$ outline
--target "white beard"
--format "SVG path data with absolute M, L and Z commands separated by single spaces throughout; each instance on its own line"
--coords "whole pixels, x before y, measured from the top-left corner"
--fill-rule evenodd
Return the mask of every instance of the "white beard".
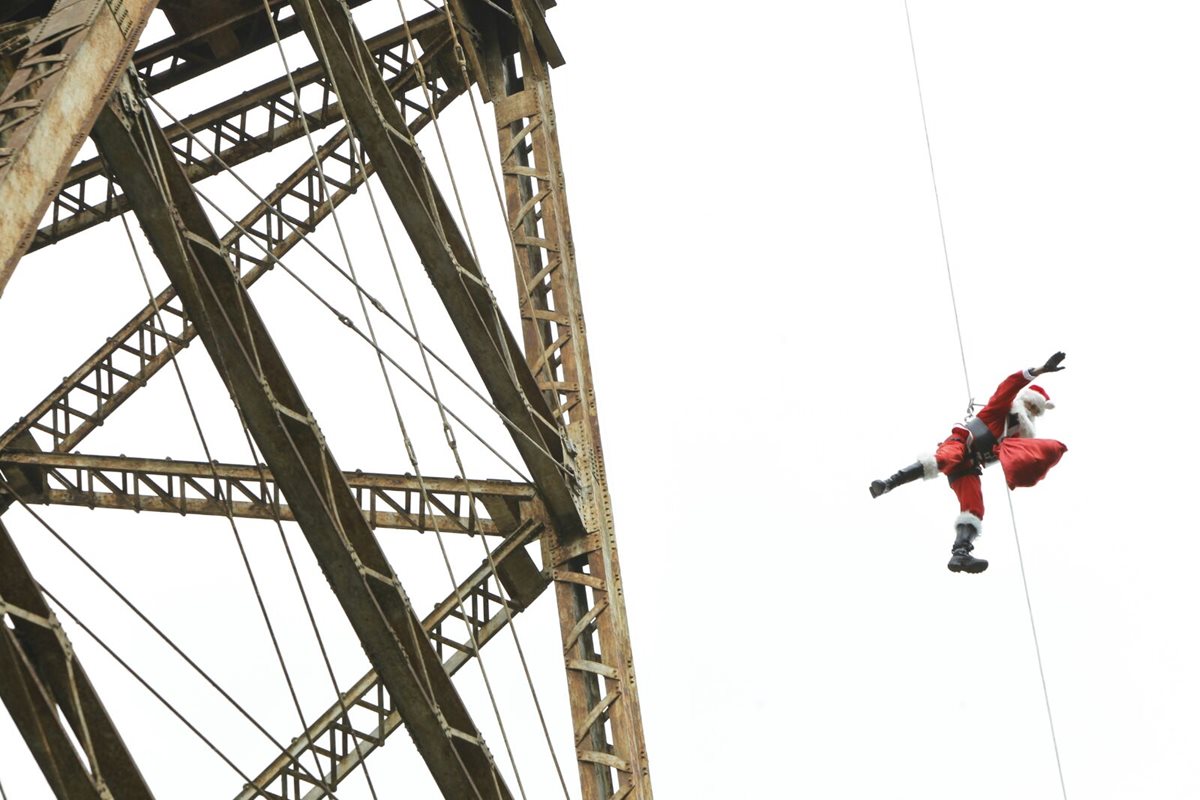
M 1016 424 L 1015 428 L 1010 424 L 1007 433 L 1008 436 L 1023 438 L 1036 438 L 1036 427 L 1033 419 L 1025 408 L 1023 403 L 1017 401 L 1010 409 L 1010 414 L 1016 416 Z

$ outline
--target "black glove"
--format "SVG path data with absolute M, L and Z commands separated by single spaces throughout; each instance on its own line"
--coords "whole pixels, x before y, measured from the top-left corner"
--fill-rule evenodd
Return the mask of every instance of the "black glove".
M 1044 365 L 1040 368 L 1039 373 L 1057 372 L 1066 368 L 1059 365 L 1066 357 L 1064 352 L 1060 351 L 1050 357 Z

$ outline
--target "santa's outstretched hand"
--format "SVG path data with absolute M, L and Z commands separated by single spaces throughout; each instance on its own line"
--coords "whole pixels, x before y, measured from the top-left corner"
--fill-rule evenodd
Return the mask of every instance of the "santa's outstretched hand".
M 1038 375 L 1050 372 L 1057 372 L 1066 368 L 1060 365 L 1066 356 L 1064 352 L 1060 351 L 1052 355 L 1043 366 L 1032 370 L 1032 374 Z

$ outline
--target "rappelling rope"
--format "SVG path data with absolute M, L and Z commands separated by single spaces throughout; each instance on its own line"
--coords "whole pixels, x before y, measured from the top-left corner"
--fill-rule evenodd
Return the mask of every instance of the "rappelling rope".
M 961 328 L 949 256 L 939 192 L 937 185 L 931 144 L 916 55 L 915 46 L 907 0 L 903 0 L 909 38 L 926 146 L 944 259 L 961 359 L 968 398 L 968 412 L 974 407 Z
M 1028 586 L 1012 500 L 1012 491 L 1008 488 L 1007 495 L 1009 508 L 1012 519 L 1014 536 L 1029 615 L 1036 656 L 1044 695 L 1046 709 L 1063 798 L 1066 800 L 1067 795 L 1056 734 L 1040 648 Z
M 904 0 L 904 8 L 925 139 L 945 264 L 968 398 L 968 413 L 974 408 L 969 376 L 946 239 L 945 229 L 934 167 L 934 163 L 913 35 L 908 0 Z M 1044 668 L 1020 542 L 1011 491 L 1006 485 L 1008 504 L 1022 581 L 1029 617 L 1036 658 L 1040 677 L 1062 796 L 1066 800 L 1067 794 Z

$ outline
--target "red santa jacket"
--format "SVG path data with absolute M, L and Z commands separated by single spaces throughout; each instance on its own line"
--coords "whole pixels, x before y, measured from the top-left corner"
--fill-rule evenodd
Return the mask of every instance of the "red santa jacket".
M 984 423 L 997 440 L 992 452 L 1000 462 L 1010 488 L 1033 486 L 1042 479 L 1068 449 L 1063 443 L 1053 440 L 1036 438 L 1032 419 L 1023 408 L 1013 408 L 1019 391 L 1032 382 L 1034 376 L 1028 369 L 1013 374 L 1003 380 L 987 403 L 976 415 L 980 422 Z M 970 431 L 958 425 L 955 430 L 965 435 Z M 1010 422 L 1010 414 L 1016 417 Z

